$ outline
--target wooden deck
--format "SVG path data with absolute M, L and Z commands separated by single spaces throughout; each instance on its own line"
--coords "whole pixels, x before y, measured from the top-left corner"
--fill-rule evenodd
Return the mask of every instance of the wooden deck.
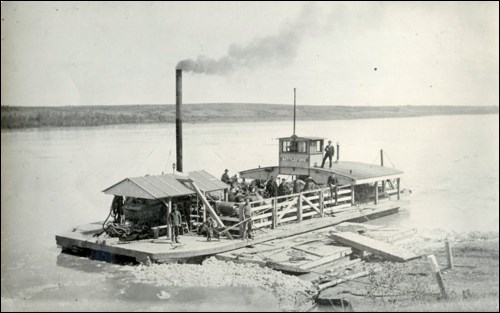
M 371 164 L 356 162 L 338 161 L 332 163 L 332 168 L 328 167 L 328 163 L 325 168 L 317 167 L 306 168 L 302 169 L 280 166 L 273 166 L 263 167 L 242 171 L 240 173 L 241 177 L 266 180 L 271 176 L 275 177 L 283 173 L 297 172 L 296 175 L 307 175 L 312 177 L 317 183 L 326 184 L 329 176 L 334 173 L 342 184 L 362 184 L 399 178 L 403 175 L 403 171 L 388 167 L 381 166 L 376 164 Z M 300 170 L 303 172 L 298 172 Z
M 255 230 L 253 240 L 243 240 L 239 239 L 231 240 L 223 238 L 219 241 L 207 242 L 205 237 L 192 235 L 185 235 L 180 237 L 181 244 L 174 244 L 165 237 L 121 243 L 117 238 L 98 239 L 92 235 L 102 230 L 101 223 L 94 223 L 78 227 L 62 235 L 56 235 L 56 241 L 58 245 L 67 248 L 77 247 L 135 258 L 138 262 L 144 262 L 148 257 L 151 261 L 160 263 L 182 261 L 195 257 L 212 255 L 238 249 L 246 246 L 296 235 L 309 232 L 348 221 L 364 221 L 391 214 L 396 213 L 404 202 L 390 200 L 379 204 L 356 207 L 339 213 L 334 216 L 316 217 L 305 220 L 283 224 L 274 229 L 262 228 Z
M 354 257 L 354 249 L 332 239 L 331 234 L 339 231 L 350 232 L 354 235 L 361 231 L 366 238 L 371 238 L 390 243 L 412 236 L 416 233 L 416 229 L 400 228 L 390 228 L 382 226 L 347 222 L 343 222 L 338 225 L 332 226 L 285 238 L 273 240 L 234 250 L 217 254 L 217 259 L 239 263 L 252 263 L 299 275 L 311 272 L 318 273 L 324 270 L 331 271 L 339 265 L 346 266 L 362 261 L 351 262 Z

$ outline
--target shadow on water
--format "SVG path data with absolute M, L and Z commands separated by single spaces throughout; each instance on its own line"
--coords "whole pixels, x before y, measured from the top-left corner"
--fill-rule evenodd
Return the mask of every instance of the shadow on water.
M 354 312 L 354 310 L 351 303 L 343 299 L 329 299 L 320 298 L 316 299 L 316 304 L 312 311 L 313 312 Z
M 80 269 L 81 264 L 74 263 L 75 258 L 68 258 L 68 256 L 74 256 L 91 260 L 96 261 L 101 261 L 114 264 L 121 265 L 135 265 L 139 264 L 134 258 L 126 256 L 121 255 L 117 255 L 110 253 L 102 251 L 98 251 L 90 249 L 75 247 L 70 248 L 64 248 L 58 256 L 57 261 L 57 265 L 71 268 L 75 268 Z

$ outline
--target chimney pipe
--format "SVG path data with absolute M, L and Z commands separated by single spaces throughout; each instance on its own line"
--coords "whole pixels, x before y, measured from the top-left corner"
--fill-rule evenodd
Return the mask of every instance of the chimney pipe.
M 183 172 L 182 151 L 182 113 L 181 109 L 182 101 L 182 69 L 176 69 L 176 164 L 178 172 Z
M 296 88 L 294 88 L 294 107 L 293 124 L 293 134 L 295 137 L 295 132 L 296 116 Z

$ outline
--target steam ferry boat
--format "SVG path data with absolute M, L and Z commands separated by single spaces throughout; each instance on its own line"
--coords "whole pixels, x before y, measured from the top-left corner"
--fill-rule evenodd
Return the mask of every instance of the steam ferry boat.
M 321 231 L 343 222 L 364 221 L 395 213 L 408 202 L 401 186 L 402 171 L 379 164 L 370 164 L 340 160 L 338 143 L 336 157 L 331 165 L 326 161 L 325 168 L 321 167 L 325 138 L 295 135 L 295 123 L 294 119 L 294 135 L 287 137 L 279 138 L 278 165 L 251 169 L 239 172 L 239 178 L 230 182 L 224 182 L 203 170 L 182 173 L 182 168 L 173 174 L 154 175 L 126 178 L 102 191 L 113 197 L 111 211 L 103 210 L 103 216 L 109 216 L 105 220 L 75 227 L 65 233 L 56 235 L 56 243 L 65 251 L 87 252 L 92 256 L 100 256 L 109 261 L 124 257 L 143 263 L 189 262 L 213 255 L 220 255 L 246 247 L 254 247 L 258 244 L 268 245 L 271 250 L 275 247 L 292 247 L 291 242 L 283 243 L 289 238 L 296 238 Z M 183 215 L 180 243 L 172 242 L 172 229 L 167 220 L 174 203 Z M 267 180 L 284 178 L 289 187 L 288 191 L 281 195 L 269 194 L 262 188 Z M 246 198 L 250 199 L 253 239 L 243 238 L 241 226 L 246 222 L 242 213 Z M 207 241 L 203 231 L 209 217 L 215 222 L 214 233 L 220 238 Z M 334 255 L 343 256 L 336 247 L 334 252 L 320 256 L 311 254 L 310 262 L 323 264 L 325 260 L 332 260 Z M 182 140 L 179 135 L 183 128 L 177 125 L 177 161 L 182 160 Z M 268 262 L 271 266 L 279 269 L 285 267 L 284 263 Z M 178 79 L 177 104 L 180 113 L 179 83 Z M 307 181 L 307 188 L 303 188 L 301 181 Z

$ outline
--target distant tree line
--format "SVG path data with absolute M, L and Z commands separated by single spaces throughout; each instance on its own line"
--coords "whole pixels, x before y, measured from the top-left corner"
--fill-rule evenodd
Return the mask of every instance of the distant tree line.
M 77 106 L 55 107 L 23 107 L 1 106 L 1 129 L 10 129 L 52 127 L 79 127 L 124 124 L 175 123 L 175 105 L 112 105 L 108 106 Z M 498 106 L 378 106 L 297 106 L 297 120 L 322 120 L 403 117 L 435 115 L 474 114 L 499 114 Z M 280 121 L 293 119 L 293 106 L 289 105 L 270 104 L 232 103 L 212 103 L 208 104 L 191 104 L 183 105 L 183 120 L 188 123 L 227 122 Z

